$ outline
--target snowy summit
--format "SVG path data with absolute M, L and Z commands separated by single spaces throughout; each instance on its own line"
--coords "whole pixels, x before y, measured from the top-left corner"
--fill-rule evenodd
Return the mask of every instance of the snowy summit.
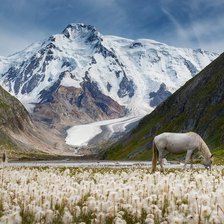
M 104 36 L 98 32 L 94 26 L 81 24 L 70 24 L 64 29 L 62 33 L 54 35 L 41 42 L 35 43 L 24 50 L 8 57 L 0 57 L 0 67 L 1 85 L 7 90 L 17 97 L 26 107 L 29 111 L 38 113 L 39 118 L 47 111 L 54 110 L 48 104 L 57 102 L 63 99 L 67 105 L 77 108 L 76 113 L 82 110 L 82 114 L 87 114 L 93 121 L 124 116 L 125 114 L 132 115 L 142 115 L 150 112 L 167 97 L 200 71 L 218 56 L 218 54 L 199 49 L 195 50 L 190 49 L 173 47 L 153 40 L 143 39 L 134 40 L 113 36 Z M 93 105 L 97 112 L 91 115 L 88 108 L 83 109 L 89 101 Z M 53 122 L 56 117 L 52 117 L 49 122 Z M 72 99 L 67 96 L 72 94 Z

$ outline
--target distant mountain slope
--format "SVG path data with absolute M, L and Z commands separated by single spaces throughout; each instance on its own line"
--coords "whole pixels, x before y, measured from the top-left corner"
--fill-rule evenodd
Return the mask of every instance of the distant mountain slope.
M 0 57 L 0 82 L 4 88 L 17 97 L 33 115 L 36 119 L 41 120 L 51 125 L 60 124 L 64 124 L 65 127 L 74 123 L 83 123 L 112 118 L 121 117 L 127 114 L 137 115 L 151 112 L 157 105 L 218 56 L 218 54 L 205 51 L 198 49 L 196 50 L 172 47 L 165 44 L 150 40 L 145 39 L 133 40 L 112 36 L 103 36 L 92 25 L 78 24 L 70 24 L 65 28 L 61 34 L 54 35 L 42 42 L 38 42 L 30 46 L 24 50 L 6 58 Z
M 24 130 L 31 125 L 31 122 L 30 117 L 27 111 L 24 107 L 16 98 L 12 96 L 1 87 L 0 88 L 0 125 L 1 129 L 11 129 L 15 131 L 20 131 Z
M 184 86 L 179 89 L 163 103 L 156 108 L 152 113 L 144 117 L 136 128 L 125 138 L 108 150 L 108 151 L 104 156 L 108 159 L 143 159 L 147 160 L 151 159 L 151 150 L 152 140 L 154 136 L 165 131 L 172 132 L 182 132 L 195 131 L 201 135 L 212 149 L 218 148 L 223 150 L 215 153 L 224 155 L 224 53 L 204 69 L 197 75 L 186 83 Z
M 27 111 L 24 107 L 16 98 L 12 96 L 1 87 L 0 88 L 0 147 L 2 150 L 6 150 L 9 148 L 17 148 L 19 151 L 19 145 L 15 142 L 19 139 L 14 138 L 13 135 L 20 135 L 20 133 L 27 133 L 29 129 L 31 129 L 33 124 Z
M 66 150 L 68 152 L 69 148 L 63 142 L 63 138 L 61 139 L 59 134 L 55 133 L 51 130 L 47 130 L 40 125 L 33 123 L 33 122 L 29 114 L 23 105 L 19 101 L 19 100 L 12 96 L 0 86 L 0 158 L 3 151 L 6 151 L 9 158 L 17 158 L 17 159 L 22 157 L 27 158 L 46 158 L 52 155 L 61 155 L 66 154 Z

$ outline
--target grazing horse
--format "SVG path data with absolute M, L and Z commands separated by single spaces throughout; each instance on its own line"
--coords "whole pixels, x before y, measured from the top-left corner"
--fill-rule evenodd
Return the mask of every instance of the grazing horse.
M 156 136 L 154 137 L 152 150 L 153 148 L 152 168 L 152 172 L 155 172 L 158 159 L 162 170 L 164 170 L 163 165 L 163 158 L 165 154 L 169 152 L 172 153 L 176 153 L 174 154 L 180 153 L 187 152 L 185 160 L 184 168 L 186 168 L 186 164 L 190 161 L 191 161 L 191 168 L 193 167 L 192 160 L 193 153 L 198 150 L 203 157 L 204 159 L 203 165 L 208 169 L 211 169 L 212 159 L 213 156 L 210 151 L 208 147 L 201 137 L 196 133 L 192 132 L 184 133 L 170 133 L 166 132 Z

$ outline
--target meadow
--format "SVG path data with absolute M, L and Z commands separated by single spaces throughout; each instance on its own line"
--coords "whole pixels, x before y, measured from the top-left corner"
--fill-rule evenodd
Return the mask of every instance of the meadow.
M 105 223 L 126 224 L 138 223 L 153 224 L 179 224 L 184 223 L 189 224 L 224 223 L 224 171 L 220 168 L 212 169 L 212 171 L 201 169 L 188 170 L 184 171 L 180 169 L 167 169 L 164 173 L 156 172 L 152 174 L 150 168 L 143 167 L 115 168 L 100 168 L 32 167 L 5 167 L 0 169 L 1 173 L 0 216 L 0 223 L 16 224 L 23 223 L 53 223 L 57 224 L 62 223 L 86 223 L 101 224 Z

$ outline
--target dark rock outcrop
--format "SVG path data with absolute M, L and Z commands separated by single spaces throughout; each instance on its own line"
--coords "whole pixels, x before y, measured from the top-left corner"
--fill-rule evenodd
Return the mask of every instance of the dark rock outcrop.
M 140 42 L 136 42 L 136 41 L 132 43 L 129 48 L 133 49 L 134 48 L 138 48 L 143 47 L 143 44 Z
M 125 115 L 128 111 L 124 107 L 120 105 L 108 96 L 104 95 L 99 89 L 96 83 L 91 81 L 86 74 L 86 76 L 81 84 L 81 88 L 69 87 L 61 86 L 59 82 L 55 83 L 54 87 L 44 91 L 41 93 L 41 97 L 42 101 L 38 104 L 35 105 L 34 114 L 34 118 L 42 121 L 49 124 L 62 123 L 60 124 L 70 125 L 73 123 L 81 123 L 92 122 L 98 120 L 113 118 L 117 118 Z
M 129 98 L 133 97 L 133 96 L 135 92 L 134 88 L 134 84 L 132 80 L 129 80 L 125 75 L 119 85 L 119 89 L 117 93 L 120 98 L 122 98 L 126 96 L 129 96 Z
M 150 101 L 150 105 L 151 107 L 155 107 L 157 106 L 165 100 L 171 95 L 173 94 L 171 92 L 167 90 L 166 86 L 163 82 L 160 86 L 160 87 L 157 92 L 153 92 L 149 93 Z
M 198 73 L 199 72 L 197 68 L 188 60 L 187 59 L 183 59 L 184 61 L 185 66 L 186 66 L 192 75 L 192 77 Z

